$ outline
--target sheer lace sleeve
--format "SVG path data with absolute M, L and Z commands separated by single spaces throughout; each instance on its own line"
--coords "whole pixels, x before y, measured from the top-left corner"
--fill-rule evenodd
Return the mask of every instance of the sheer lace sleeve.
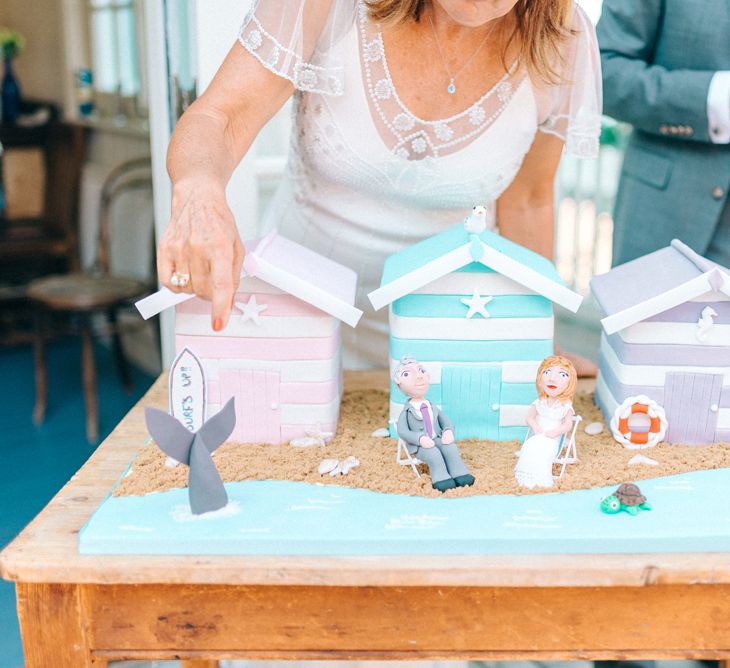
M 598 153 L 602 104 L 602 87 L 600 59 L 594 26 L 581 8 L 576 3 L 573 21 L 574 35 L 565 43 L 560 73 L 562 78 L 559 83 L 552 85 L 542 85 L 539 97 L 539 130 L 556 135 L 565 141 L 568 152 L 579 157 L 596 157 Z
M 253 5 L 246 17 L 239 33 L 239 42 L 269 70 L 291 81 L 298 90 L 340 96 L 343 92 L 343 65 L 333 52 L 333 48 L 355 21 L 356 0 L 254 0 Z

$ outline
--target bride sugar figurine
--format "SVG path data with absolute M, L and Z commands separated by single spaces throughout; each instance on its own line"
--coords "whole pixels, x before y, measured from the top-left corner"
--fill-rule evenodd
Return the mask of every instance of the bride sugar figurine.
M 554 483 L 552 471 L 553 462 L 558 453 L 561 438 L 571 430 L 574 413 L 572 403 L 577 381 L 576 371 L 569 359 L 559 356 L 551 356 L 544 359 L 540 365 L 536 380 L 538 399 L 533 402 L 528 411 L 526 420 L 530 429 L 521 449 L 518 454 L 519 459 L 515 469 L 515 475 L 518 485 L 528 488 L 541 487 L 552 487 Z

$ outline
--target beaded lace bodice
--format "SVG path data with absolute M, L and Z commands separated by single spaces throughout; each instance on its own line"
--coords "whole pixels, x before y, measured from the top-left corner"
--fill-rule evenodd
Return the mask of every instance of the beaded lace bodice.
M 388 69 L 387 55 L 379 29 L 368 20 L 362 2 L 337 0 L 327 23 L 328 39 L 319 42 L 308 59 L 296 51 L 301 38 L 285 40 L 281 35 L 283 20 L 272 7 L 273 0 L 259 0 L 242 27 L 239 42 L 266 67 L 291 80 L 296 87 L 291 148 L 286 173 L 266 216 L 265 226 L 277 226 L 282 233 L 354 269 L 359 274 L 358 305 L 367 312 L 356 331 L 345 331 L 346 361 L 349 365 L 383 364 L 387 354 L 387 313 L 373 314 L 365 295 L 378 286 L 385 257 L 461 221 L 475 203 L 486 205 L 494 228 L 496 200 L 514 178 L 539 128 L 559 135 L 557 118 L 550 120 L 550 96 L 536 90 L 526 73 L 515 65 L 475 102 L 459 114 L 437 121 L 426 121 L 411 113 L 399 96 Z M 306 30 L 305 5 L 311 10 L 311 0 L 289 1 L 298 8 L 291 22 Z M 597 131 L 591 130 L 590 143 L 597 142 Z

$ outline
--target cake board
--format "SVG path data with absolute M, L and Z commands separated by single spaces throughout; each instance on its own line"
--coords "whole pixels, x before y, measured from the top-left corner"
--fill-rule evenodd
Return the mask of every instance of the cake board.
M 194 665 L 214 666 L 213 658 L 284 659 L 447 659 L 524 660 L 624 658 L 730 658 L 730 615 L 717 613 L 730 605 L 730 554 L 717 552 L 581 555 L 508 555 L 393 557 L 335 557 L 79 555 L 77 535 L 145 441 L 143 407 L 163 404 L 165 380 L 161 379 L 34 521 L 0 555 L 0 573 L 17 584 L 19 616 L 28 668 L 105 666 L 109 660 L 182 658 Z M 403 629 L 403 618 L 429 611 L 429 638 L 422 638 Z M 350 386 L 374 383 L 374 376 L 361 373 L 345 377 Z

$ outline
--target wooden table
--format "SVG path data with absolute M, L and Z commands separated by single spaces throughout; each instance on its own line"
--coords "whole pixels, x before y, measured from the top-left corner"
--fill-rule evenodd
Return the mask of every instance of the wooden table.
M 164 379 L 160 379 L 64 488 L 0 556 L 0 574 L 16 582 L 18 610 L 27 668 L 75 668 L 105 665 L 111 659 L 181 658 L 188 668 L 218 665 L 214 658 L 289 659 L 458 659 L 730 658 L 730 554 L 660 554 L 449 557 L 372 557 L 368 558 L 80 556 L 77 547 L 78 532 L 146 439 L 142 408 L 151 402 L 164 405 Z M 386 386 L 385 375 L 377 371 L 348 375 L 347 386 Z

